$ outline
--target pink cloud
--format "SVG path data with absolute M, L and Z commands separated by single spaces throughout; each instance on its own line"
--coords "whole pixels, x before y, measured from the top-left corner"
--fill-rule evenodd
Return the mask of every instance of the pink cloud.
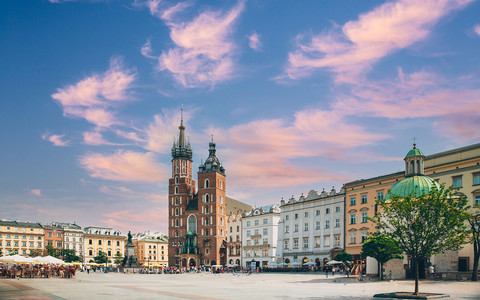
M 260 35 L 255 32 L 248 37 L 249 41 L 249 47 L 255 51 L 260 51 L 262 47 L 262 43 L 260 40 Z
M 185 22 L 177 18 L 178 13 L 186 9 L 191 4 L 181 3 L 160 12 L 159 3 L 151 3 L 155 8 L 151 13 L 161 18 L 171 30 L 170 37 L 176 46 L 162 53 L 158 58 L 158 70 L 170 72 L 176 81 L 186 88 L 205 86 L 212 86 L 219 82 L 227 80 L 233 76 L 235 64 L 233 58 L 236 47 L 231 37 L 235 22 L 244 8 L 244 2 L 242 0 L 228 12 L 207 10 L 200 14 L 190 22 Z M 145 44 L 141 52 L 148 57 L 152 50 L 150 44 Z
M 109 186 L 104 185 L 99 189 L 103 193 L 112 196 L 116 198 L 139 199 L 146 200 L 151 203 L 168 203 L 168 195 L 164 194 L 145 193 L 134 191 L 128 188 L 120 186 L 121 187 Z
M 480 24 L 475 24 L 473 28 L 475 33 L 480 36 Z
M 118 144 L 112 143 L 107 141 L 103 139 L 103 136 L 101 132 L 97 131 L 91 131 L 89 132 L 85 132 L 83 133 L 84 143 L 90 145 L 120 145 Z
M 32 189 L 30 192 L 31 195 L 38 196 L 42 196 L 42 192 L 41 189 Z
M 97 153 L 89 153 L 80 158 L 80 164 L 91 173 L 90 175 L 95 178 L 100 178 L 109 180 L 129 182 L 155 182 L 167 180 L 169 173 L 167 166 L 157 162 L 158 160 L 153 152 L 142 153 L 130 151 L 120 150 L 111 155 L 104 155 Z
M 103 222 L 107 225 L 118 228 L 124 232 L 128 232 L 130 230 L 134 230 L 138 232 L 149 230 L 168 232 L 168 207 L 154 207 L 144 211 L 132 210 L 125 210 L 102 214 L 105 217 L 109 219 Z
M 298 35 L 297 50 L 289 54 L 289 60 L 284 75 L 278 79 L 286 78 L 295 79 L 308 76 L 314 71 L 323 68 L 337 73 L 337 82 L 356 82 L 359 76 L 370 69 L 372 65 L 380 59 L 399 49 L 406 48 L 428 36 L 433 26 L 443 17 L 451 12 L 465 7 L 472 0 L 445 0 L 441 1 L 431 0 L 420 1 L 412 0 L 401 0 L 385 3 L 371 11 L 359 16 L 358 20 L 348 22 L 342 26 L 340 31 L 334 30 L 312 36 Z
M 65 88 L 61 88 L 57 89 L 57 93 L 53 94 L 52 98 L 58 101 L 63 107 L 65 116 L 84 118 L 89 122 L 101 127 L 108 127 L 115 124 L 119 124 L 110 108 L 119 103 L 131 99 L 129 91 L 136 76 L 134 71 L 123 68 L 120 58 L 112 58 L 110 62 L 110 68 L 102 75 L 95 74 Z
M 44 134 L 42 137 L 42 139 L 49 141 L 52 143 L 56 146 L 61 146 L 59 147 L 67 146 L 69 143 L 69 141 L 64 141 L 63 139 L 65 135 L 54 135 Z

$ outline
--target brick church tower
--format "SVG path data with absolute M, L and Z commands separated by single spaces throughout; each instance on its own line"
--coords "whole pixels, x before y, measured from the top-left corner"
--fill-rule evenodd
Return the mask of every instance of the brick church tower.
M 169 266 L 183 267 L 205 265 L 226 265 L 226 198 L 225 194 L 226 186 L 225 170 L 216 156 L 215 144 L 212 140 L 209 144 L 209 156 L 205 162 L 199 166 L 198 177 L 199 190 L 197 194 L 195 188 L 195 182 L 192 175 L 192 152 L 190 144 L 185 141 L 185 128 L 183 124 L 183 108 L 182 114 L 179 137 L 174 143 L 172 149 L 172 176 L 169 180 L 169 245 L 168 254 Z

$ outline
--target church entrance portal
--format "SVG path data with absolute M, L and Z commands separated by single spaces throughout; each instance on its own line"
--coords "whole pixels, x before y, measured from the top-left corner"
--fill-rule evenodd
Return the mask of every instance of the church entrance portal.
M 195 260 L 192 258 L 191 257 L 189 264 L 190 267 L 195 267 L 196 265 Z

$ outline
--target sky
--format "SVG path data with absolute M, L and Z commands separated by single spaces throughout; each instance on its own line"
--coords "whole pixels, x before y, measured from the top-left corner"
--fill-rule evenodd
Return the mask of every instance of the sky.
M 194 178 L 199 164 L 208 157 L 208 144 L 213 136 L 217 146 L 217 156 L 227 170 L 227 196 L 255 206 L 278 204 L 282 198 L 298 197 L 312 190 L 339 190 L 346 182 L 403 171 L 403 159 L 415 139 L 418 147 L 427 155 L 480 142 L 480 2 L 471 0 L 325 1 L 228 0 L 208 1 L 188 0 L 64 1 L 60 0 L 16 1 L 0 1 L 0 218 L 36 222 L 75 222 L 82 226 L 106 226 L 126 232 L 156 231 L 167 232 L 167 191 L 173 141 L 178 134 L 180 111 L 183 106 L 186 133 L 193 147 Z

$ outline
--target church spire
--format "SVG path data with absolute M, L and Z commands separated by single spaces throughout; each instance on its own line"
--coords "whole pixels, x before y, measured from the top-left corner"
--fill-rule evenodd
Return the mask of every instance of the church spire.
M 181 120 L 179 128 L 179 132 L 178 141 L 173 143 L 172 152 L 172 158 L 175 159 L 181 158 L 186 159 L 192 161 L 192 152 L 191 148 L 190 143 L 186 143 L 185 134 L 185 127 L 183 123 L 183 106 L 181 109 Z

